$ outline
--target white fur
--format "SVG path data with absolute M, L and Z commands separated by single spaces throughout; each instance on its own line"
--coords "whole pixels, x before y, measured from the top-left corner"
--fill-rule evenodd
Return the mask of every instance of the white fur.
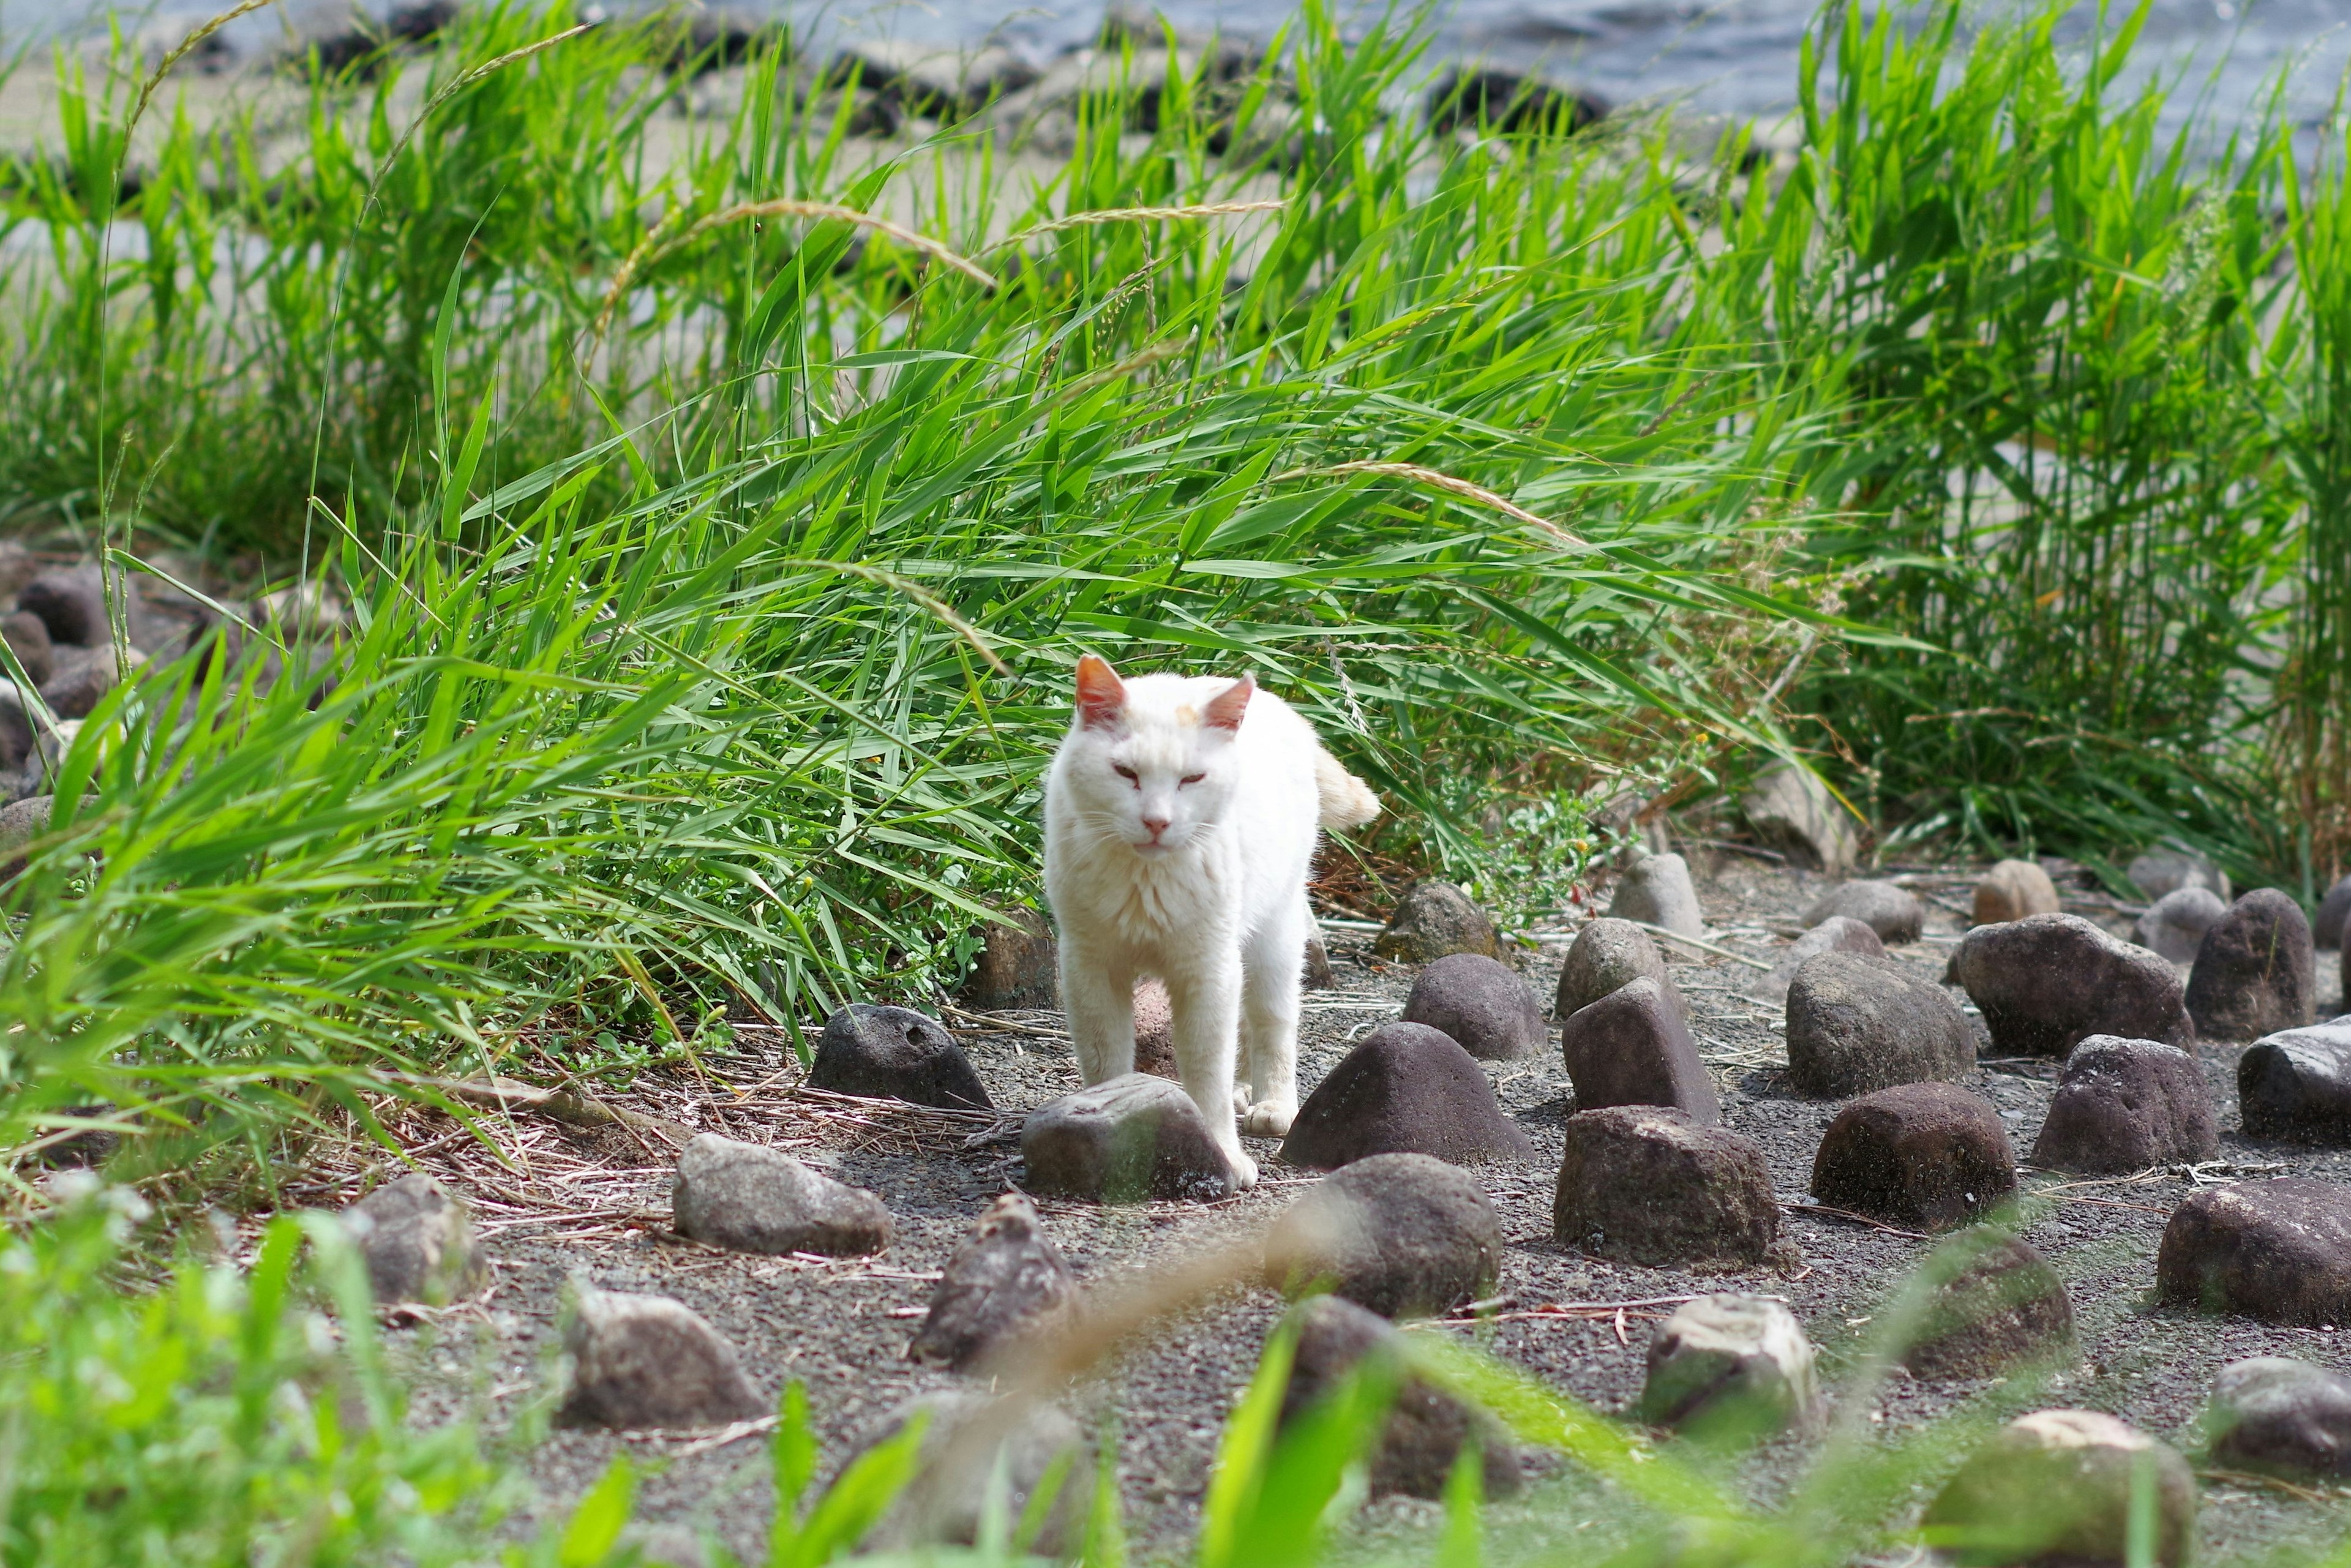
M 1312 924 L 1304 891 L 1320 825 L 1353 826 L 1377 814 L 1377 799 L 1324 753 L 1311 727 L 1282 700 L 1260 690 L 1249 693 L 1237 731 L 1213 724 L 1210 703 L 1235 692 L 1232 679 L 1153 674 L 1123 682 L 1123 703 L 1083 705 L 1050 768 L 1046 794 L 1045 887 L 1058 925 L 1061 989 L 1081 1071 L 1090 1085 L 1134 1070 L 1133 988 L 1140 978 L 1159 977 L 1170 995 L 1175 1057 L 1186 1091 L 1206 1114 L 1243 1186 L 1254 1183 L 1257 1168 L 1238 1142 L 1236 1110 L 1251 1134 L 1286 1134 L 1297 1107 L 1295 1062 L 1301 961 Z M 1117 677 L 1097 666 L 1114 694 Z

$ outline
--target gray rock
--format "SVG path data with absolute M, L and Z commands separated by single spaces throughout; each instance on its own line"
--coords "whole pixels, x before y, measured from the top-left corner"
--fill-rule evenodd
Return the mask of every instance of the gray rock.
M 1323 1178 L 1283 1213 L 1266 1235 L 1265 1272 L 1268 1284 L 1294 1297 L 1324 1287 L 1388 1318 L 1439 1314 L 1490 1294 L 1498 1275 L 1503 1242 L 1499 1217 L 1483 1188 L 1460 1168 L 1423 1154 L 1387 1154 L 1359 1160 Z
M 1535 1157 L 1531 1143 L 1502 1110 L 1488 1075 L 1449 1035 L 1423 1024 L 1401 1021 L 1381 1025 L 1341 1060 L 1301 1106 L 1281 1148 L 1285 1163 L 1313 1168 L 1337 1168 L 1373 1155 L 1406 1153 L 1429 1155 L 1456 1164 L 1526 1163 Z
M 2182 887 L 2199 886 L 2213 892 L 2225 904 L 2231 894 L 2228 875 L 2204 857 L 2186 852 L 2158 849 L 2137 855 L 2129 864 L 2126 874 L 2151 903 Z
M 1473 1057 L 1492 1061 L 1510 1061 L 1540 1053 L 1548 1043 L 1548 1030 L 1540 1001 L 1521 976 L 1499 961 L 1475 953 L 1447 955 L 1426 967 L 1416 977 L 1401 1012 L 1402 1020 L 1427 1025 L 1447 1034 Z
M 1928 1506 L 1920 1525 L 1952 1542 L 1946 1550 L 1957 1563 L 1971 1565 L 2029 1563 L 2056 1568 L 2119 1568 L 2128 1558 L 2132 1501 L 2143 1476 L 2153 1481 L 2157 1506 L 2151 1563 L 2180 1568 L 2191 1558 L 2196 1538 L 2197 1485 L 2187 1462 L 2173 1448 L 2107 1415 L 2080 1410 L 2043 1410 L 2010 1422 L 1971 1456 Z
M 2209 1087 L 2194 1057 L 2174 1046 L 2094 1035 L 2078 1043 L 2068 1057 L 2032 1155 L 2032 1163 L 2044 1168 L 2086 1174 L 2122 1174 L 2175 1163 L 2210 1160 L 2218 1152 L 2218 1126 Z
M 1434 879 L 1417 882 L 1409 888 L 1372 946 L 1375 956 L 1390 961 L 1426 965 L 1456 953 L 1473 953 L 1494 958 L 1499 951 L 1496 931 L 1490 918 L 1457 886 Z
M 2351 1014 L 2326 1023 L 2279 1032 L 2255 1042 L 2240 1058 L 2238 1068 L 2239 1103 L 2244 1130 L 2248 1136 L 2351 1146 Z
M 2070 1363 L 2078 1355 L 2070 1296 L 2062 1278 L 2039 1252 L 2022 1240 L 1986 1228 L 1954 1239 L 1950 1247 L 1959 1254 L 1949 1274 L 1934 1286 L 1899 1360 L 1917 1378 L 1985 1378 L 2021 1365 L 2057 1365 Z
M 57 649 L 53 656 L 53 674 L 40 688 L 41 699 L 60 720 L 87 717 L 120 681 L 116 651 L 110 646 L 78 648 L 68 646 Z M 124 655 L 132 666 L 143 661 L 143 655 L 131 648 Z
M 50 831 L 55 797 L 43 794 L 26 797 L 0 809 L 0 883 L 15 878 L 26 868 L 26 848 Z M 83 796 L 80 810 L 84 815 L 98 809 L 99 802 L 97 796 Z
M 1483 1409 L 1469 1406 L 1417 1377 L 1404 1376 L 1370 1461 L 1369 1486 L 1373 1495 L 1401 1494 L 1434 1500 L 1441 1498 L 1464 1445 L 1477 1441 L 1484 1472 L 1484 1493 L 1489 1497 L 1514 1495 L 1524 1484 L 1520 1455 L 1507 1428 Z M 1299 1333 L 1279 1422 L 1285 1430 L 1336 1391 L 1345 1377 L 1374 1357 L 1401 1362 L 1404 1337 L 1384 1319 L 1345 1298 L 1327 1295 L 1311 1297 L 1298 1306 Z
M 591 1425 L 623 1430 L 718 1427 L 767 1415 L 769 1406 L 747 1378 L 734 1346 L 701 1316 L 670 1297 L 602 1291 L 583 1285 L 576 1288 L 563 1337 L 572 1364 L 570 1386 L 559 1419 L 569 1425 Z
M 2248 892 L 2203 936 L 2186 991 L 2186 1006 L 2200 1034 L 2214 1040 L 2248 1040 L 2313 1022 L 2315 995 L 2314 950 L 2307 918 L 2295 900 L 2273 888 Z
M 2046 872 L 2036 862 L 2011 859 L 1998 862 L 1974 888 L 1971 909 L 1973 925 L 2001 924 L 2033 915 L 2061 913 L 2059 893 Z
M 1952 954 L 1947 980 L 1961 984 L 1984 1017 L 1995 1055 L 2064 1056 L 2078 1040 L 2095 1033 L 2187 1046 L 2195 1039 L 2178 974 L 2170 963 L 2153 952 L 2122 942 L 2079 915 L 2038 915 L 1970 931 Z
M 1174 1052 L 1172 998 L 1163 980 L 1154 977 L 1138 982 L 1133 993 L 1132 1007 L 1135 1039 L 1134 1071 L 1180 1082 L 1180 1072 Z
M 1565 1145 L 1554 1201 L 1554 1229 L 1559 1240 L 1593 1254 L 1651 1266 L 1667 1266 L 1703 1261 L 1761 1262 L 1777 1248 L 1779 1209 L 1762 1153 L 1751 1141 L 1719 1127 L 1699 1125 L 1677 1109 L 1643 1105 L 1580 1112 L 1565 1123 Z
M 475 1289 L 488 1272 L 472 1236 L 465 1207 L 426 1175 L 413 1172 L 378 1188 L 344 1210 L 340 1221 L 365 1262 L 375 1298 L 380 1304 L 412 1303 L 444 1304 Z
M 1705 932 L 1705 922 L 1687 862 L 1679 854 L 1656 854 L 1647 856 L 1625 872 L 1612 899 L 1608 913 L 1611 917 L 1643 922 L 1682 936 L 1700 937 Z
M 622 1554 L 617 1561 L 636 1563 L 643 1568 L 708 1568 L 712 1561 L 701 1537 L 686 1526 L 673 1522 L 632 1522 L 622 1530 L 619 1542 Z
M 2236 1313 L 2283 1325 L 2325 1326 L 2351 1323 L 2351 1186 L 2288 1176 L 2209 1188 L 2192 1194 L 2177 1207 L 2165 1228 L 2157 1261 L 2158 1292 L 2162 1301 L 2211 1312 Z
M 1023 1194 L 1009 1191 L 995 1199 L 951 1257 L 931 1295 L 928 1312 L 906 1351 L 909 1360 L 944 1365 L 960 1373 L 984 1369 L 1040 1333 L 1049 1333 L 1075 1312 L 1080 1292 L 1067 1260 L 1043 1230 L 1035 1205 Z
M 802 1252 L 831 1256 L 854 1256 L 880 1251 L 888 1246 L 895 1229 L 888 1208 L 872 1194 L 831 1179 L 778 1150 L 705 1133 L 693 1138 L 680 1155 L 673 1184 L 674 1221 L 680 1234 L 731 1250 L 776 1255 Z
M 2346 923 L 2351 923 L 2351 876 L 2346 876 L 2334 884 L 2322 900 L 2313 925 L 2314 945 L 2322 948 L 2335 949 L 2344 948 Z
M 1699 1440 L 1735 1443 L 1767 1437 L 1790 1428 L 1807 1434 L 1818 1431 L 1824 1413 L 1812 1344 L 1786 1305 L 1757 1296 L 1719 1292 L 1682 1303 L 1655 1332 L 1648 1350 L 1646 1381 L 1635 1415 L 1649 1425 L 1675 1427 Z
M 2179 965 L 2193 961 L 2206 932 L 2227 915 L 2228 904 L 2210 889 L 2199 884 L 2176 889 L 2161 897 L 2138 917 L 2134 931 L 2138 944 Z
M 49 569 L 39 573 L 18 593 L 17 608 L 41 619 L 52 643 L 93 647 L 111 643 L 103 579 L 96 564 L 85 563 L 77 567 Z
M 949 1032 L 935 1020 L 914 1009 L 854 1003 L 829 1019 L 817 1046 L 809 1079 L 811 1087 L 844 1093 L 951 1108 L 990 1109 L 993 1103 L 968 1059 Z
M 970 117 L 995 99 L 1035 84 L 1040 73 L 1006 47 L 991 45 L 966 50 L 891 38 L 871 38 L 836 55 L 826 70 L 827 85 L 844 85 L 852 80 L 880 95 L 907 115 L 949 123 Z
M 1843 877 L 1857 860 L 1859 844 L 1854 818 L 1811 770 L 1782 758 L 1762 768 L 1741 799 L 1741 809 L 1752 829 L 1762 841 L 1782 849 L 1794 864 Z
M 1966 1017 L 1946 990 L 1886 958 L 1829 951 L 1808 959 L 1795 976 L 1786 998 L 1786 1041 L 1791 1077 L 1805 1094 L 1842 1099 L 1903 1083 L 1961 1078 L 1976 1071 L 1975 1038 Z
M 913 1478 L 860 1544 L 870 1552 L 906 1552 L 935 1546 L 972 1546 L 978 1542 L 994 1488 L 1002 1487 L 1002 1516 L 1016 1524 L 1032 1515 L 1039 1521 L 1034 1535 L 1023 1544 L 1038 1556 L 1061 1557 L 1073 1554 L 1080 1543 L 1092 1491 L 1094 1466 L 1090 1446 L 1077 1425 L 1061 1406 L 1016 1395 L 997 1398 L 980 1393 L 935 1392 L 916 1396 L 893 1413 L 865 1448 L 897 1437 L 918 1418 L 923 1424 Z
M 2206 1421 L 2211 1459 L 2233 1469 L 2333 1481 L 2351 1479 L 2351 1378 L 2339 1372 L 2290 1358 L 2262 1356 L 2232 1362 L 2219 1373 Z
M 1115 1203 L 1152 1198 L 1210 1201 L 1230 1196 L 1237 1188 L 1236 1176 L 1199 1108 L 1180 1085 L 1146 1074 L 1129 1073 L 1065 1096 L 1031 1113 L 1023 1127 L 1022 1148 L 1030 1189 L 1040 1194 Z
M 1328 990 L 1335 988 L 1336 985 L 1326 945 L 1318 931 L 1308 937 L 1304 950 L 1301 972 L 1301 984 L 1304 988 L 1313 990 Z
M 17 611 L 0 618 L 0 638 L 4 638 L 24 673 L 36 687 L 45 685 L 55 672 L 53 645 L 45 622 L 30 612 Z
M 1917 941 L 1922 933 L 1926 910 L 1915 895 L 1887 881 L 1864 879 L 1844 883 L 1810 905 L 1802 922 L 1808 929 L 1839 915 L 1866 924 L 1885 943 L 1903 944 Z
M 1885 956 L 1885 946 L 1873 929 L 1864 923 L 1844 915 L 1834 915 L 1803 933 L 1776 961 L 1771 970 L 1749 988 L 1746 995 L 1769 1002 L 1784 1003 L 1796 973 L 1804 963 L 1820 954 L 1835 952 L 1873 958 Z
M 1667 966 L 1649 933 L 1625 920 L 1604 917 L 1587 924 L 1571 946 L 1562 966 L 1555 995 L 1552 1016 L 1562 1019 L 1636 978 L 1648 978 L 1670 988 L 1671 984 Z
M 1816 1153 L 1811 1190 L 1821 1203 L 1893 1223 L 1932 1229 L 1950 1228 L 1980 1218 L 2015 1191 L 2014 1158 L 2000 1113 L 1987 1100 L 1947 1082 L 1917 1082 L 1876 1092 L 1849 1103 L 1828 1125 Z
M 984 1009 L 1044 1009 L 1058 1007 L 1058 947 L 1050 926 L 1044 916 L 1032 910 L 1016 908 L 1003 912 L 1004 920 L 987 925 L 983 947 L 963 986 L 963 995 L 973 1006 Z
M 1630 1104 L 1670 1105 L 1685 1111 L 1699 1124 L 1713 1125 L 1722 1119 L 1719 1097 L 1687 1023 L 1677 998 L 1654 979 L 1634 980 L 1574 1013 L 1562 1027 L 1562 1049 L 1580 1111 Z

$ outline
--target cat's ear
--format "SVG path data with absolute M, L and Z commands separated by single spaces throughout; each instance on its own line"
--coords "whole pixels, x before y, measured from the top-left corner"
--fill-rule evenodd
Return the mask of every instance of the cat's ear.
M 1083 727 L 1090 728 L 1109 727 L 1123 724 L 1127 696 L 1122 681 L 1111 665 L 1100 656 L 1089 653 L 1081 658 L 1076 670 L 1077 705 Z
M 1241 724 L 1249 701 L 1255 689 L 1253 676 L 1245 674 L 1240 679 L 1208 703 L 1204 713 L 1204 723 L 1208 727 L 1237 732 Z

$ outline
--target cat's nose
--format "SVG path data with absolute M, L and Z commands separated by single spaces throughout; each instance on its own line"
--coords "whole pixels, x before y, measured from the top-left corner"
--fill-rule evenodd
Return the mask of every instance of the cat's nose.
M 1171 822 L 1170 818 L 1147 816 L 1141 819 L 1142 824 L 1149 832 L 1154 841 L 1157 841 Z

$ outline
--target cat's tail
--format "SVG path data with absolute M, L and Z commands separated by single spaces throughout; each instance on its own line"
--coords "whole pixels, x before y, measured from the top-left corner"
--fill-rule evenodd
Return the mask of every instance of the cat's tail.
M 1319 806 L 1319 825 L 1325 829 L 1347 829 L 1360 826 L 1374 821 L 1381 812 L 1381 801 L 1362 779 L 1352 775 L 1326 750 L 1317 749 L 1315 772 Z

